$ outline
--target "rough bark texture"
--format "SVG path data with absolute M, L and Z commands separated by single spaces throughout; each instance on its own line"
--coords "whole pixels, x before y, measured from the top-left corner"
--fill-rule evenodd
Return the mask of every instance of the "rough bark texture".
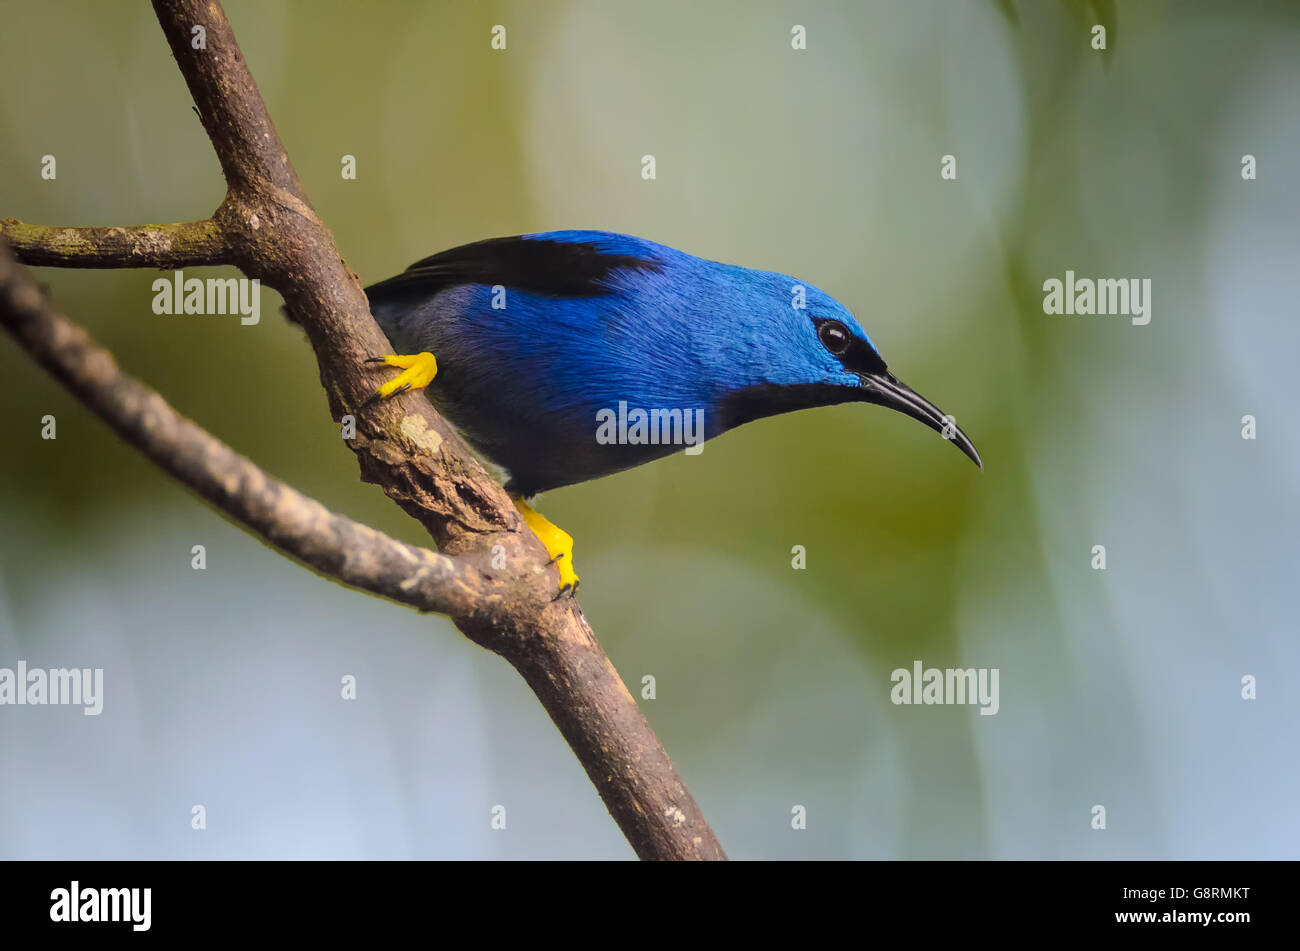
M 0 232 L 11 244 L 31 249 L 24 257 L 27 264 L 63 267 L 92 268 L 179 268 L 219 263 L 227 254 L 225 236 L 214 220 L 193 222 L 146 225 L 130 227 L 55 227 L 26 224 L 15 219 L 0 219 Z

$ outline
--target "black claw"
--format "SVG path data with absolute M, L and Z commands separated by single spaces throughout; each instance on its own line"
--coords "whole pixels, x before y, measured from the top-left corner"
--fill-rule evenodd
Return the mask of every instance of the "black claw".
M 364 362 L 370 364 L 381 363 L 385 363 L 385 358 L 381 356 L 372 357 L 366 358 Z
M 363 402 L 358 409 L 358 411 L 366 409 L 381 399 L 379 389 L 369 395 Z M 411 384 L 407 383 L 393 391 L 389 396 L 390 397 L 403 393 L 411 389 Z
M 555 564 L 564 556 L 563 551 L 553 556 L 546 564 L 548 566 Z

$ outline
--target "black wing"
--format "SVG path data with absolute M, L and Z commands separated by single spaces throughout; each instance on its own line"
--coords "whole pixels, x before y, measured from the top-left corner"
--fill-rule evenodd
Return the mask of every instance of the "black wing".
M 367 288 L 366 293 L 373 302 L 377 297 L 416 296 L 426 298 L 446 288 L 468 284 L 494 286 L 499 285 L 524 292 L 559 297 L 589 297 L 602 295 L 611 290 L 608 281 L 611 271 L 622 268 L 658 271 L 661 265 L 652 260 L 602 251 L 594 243 L 569 242 L 517 236 L 484 240 L 448 250 L 416 262 L 404 272 Z

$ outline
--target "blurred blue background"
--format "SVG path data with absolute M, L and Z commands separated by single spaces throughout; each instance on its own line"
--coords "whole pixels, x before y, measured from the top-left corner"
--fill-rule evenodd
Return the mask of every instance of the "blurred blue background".
M 370 283 L 440 249 L 494 235 L 582 227 L 631 232 L 710 258 L 798 275 L 851 306 L 899 375 L 958 419 L 986 460 L 982 474 L 925 428 L 892 412 L 850 405 L 763 420 L 661 463 L 543 496 L 538 507 L 576 537 L 584 610 L 631 689 L 653 674 L 658 697 L 640 703 L 728 851 L 735 858 L 1295 858 L 1300 840 L 1295 587 L 1300 449 L 1291 420 L 1300 342 L 1293 271 L 1300 254 L 1300 8 L 1289 2 L 1100 4 L 1000 2 L 262 2 L 227 0 L 226 11 L 307 191 L 353 269 Z M 104 667 L 103 715 L 62 707 L 0 707 L 0 858 L 455 858 L 632 857 L 580 767 L 517 674 L 449 625 L 320 580 L 243 534 L 125 447 L 6 339 L 0 342 L 0 389 L 9 433 L 0 456 L 0 665 Z M 147 3 L 0 0 L 0 215 L 53 224 L 124 224 L 206 217 L 222 198 L 221 174 Z M 228 318 L 155 316 L 150 272 L 39 271 L 58 304 L 180 409 L 264 467 L 335 509 L 419 545 L 428 538 L 358 472 L 329 416 L 310 349 L 267 292 L 257 327 Z M 1065 274 L 1152 279 L 1152 322 L 1044 315 L 1042 282 Z M 1000 710 L 891 704 L 891 670 L 925 666 L 1000 668 Z M 1108 25 L 1108 51 L 1089 47 L 1097 22 Z M 957 180 L 940 180 L 942 155 L 957 157 Z M 1258 180 L 1242 180 L 1242 155 L 1257 157 Z M 44 154 L 57 156 L 57 180 L 39 177 Z M 57 417 L 57 440 L 39 438 L 44 414 Z M 489 48 L 493 25 L 507 26 L 507 49 Z M 357 700 L 340 699 L 342 676 L 357 677 Z M 191 830 L 192 805 L 206 806 L 207 830 Z M 807 50 L 791 49 L 792 25 L 807 27 Z M 207 570 L 190 568 L 194 544 L 207 546 Z M 1092 546 L 1106 545 L 1107 570 L 1092 569 Z M 791 829 L 793 805 L 807 807 L 807 829 Z M 1245 414 L 1257 417 L 1258 439 L 1241 439 Z M 1258 678 L 1258 699 L 1241 698 L 1245 675 Z M 496 804 L 507 807 L 506 830 L 489 827 Z M 341 178 L 344 154 L 356 156 L 357 179 Z

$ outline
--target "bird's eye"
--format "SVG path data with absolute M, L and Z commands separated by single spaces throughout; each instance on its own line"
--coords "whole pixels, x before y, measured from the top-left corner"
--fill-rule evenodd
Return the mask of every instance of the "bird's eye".
M 843 355 L 849 348 L 852 338 L 851 334 L 843 324 L 837 321 L 828 320 L 821 323 L 818 329 L 818 338 L 831 354 L 838 356 Z

